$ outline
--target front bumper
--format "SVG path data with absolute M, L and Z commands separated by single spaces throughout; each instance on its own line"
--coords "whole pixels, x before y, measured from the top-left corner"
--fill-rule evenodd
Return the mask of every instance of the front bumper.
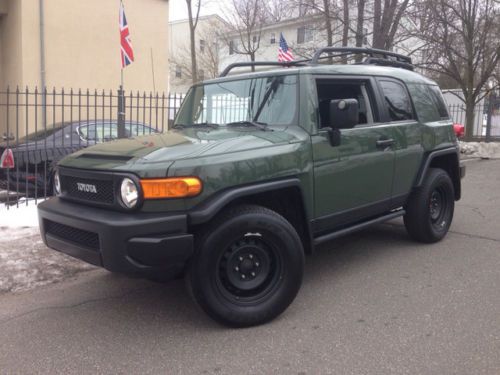
M 174 277 L 182 271 L 186 262 L 193 253 L 193 236 L 187 232 L 187 216 L 183 214 L 160 214 L 116 212 L 69 202 L 56 197 L 37 205 L 38 209 L 40 229 L 43 240 L 48 247 L 114 272 L 140 275 L 160 275 L 164 278 L 169 276 Z

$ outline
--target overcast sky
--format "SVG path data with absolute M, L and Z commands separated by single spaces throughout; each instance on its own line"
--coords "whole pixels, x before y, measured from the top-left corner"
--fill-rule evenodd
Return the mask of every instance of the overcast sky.
M 169 21 L 173 21 L 188 18 L 186 2 L 185 0 L 169 0 L 169 7 L 170 11 L 169 16 Z M 222 5 L 221 4 L 227 3 L 227 0 L 202 0 L 202 8 L 199 15 L 219 14 L 220 16 Z

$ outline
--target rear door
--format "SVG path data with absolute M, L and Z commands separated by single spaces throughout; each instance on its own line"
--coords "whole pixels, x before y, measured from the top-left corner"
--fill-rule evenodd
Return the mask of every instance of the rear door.
M 380 92 L 380 96 L 383 100 L 383 104 L 381 110 L 381 118 L 392 125 L 395 143 L 393 147 L 395 154 L 394 180 L 392 189 L 393 193 L 391 206 L 395 207 L 404 205 L 415 181 L 416 175 L 420 166 L 423 153 L 422 142 L 430 141 L 430 139 L 423 139 L 423 128 L 417 120 L 413 103 L 410 97 L 407 86 L 402 82 L 393 78 L 381 77 L 377 79 Z
M 377 99 L 377 84 L 373 78 L 340 78 L 338 76 L 316 78 L 318 98 L 318 133 L 312 136 L 315 184 L 315 218 L 313 226 L 316 235 L 387 211 L 390 206 L 394 172 L 395 154 L 392 147 L 393 137 L 392 125 L 381 121 L 379 108 L 381 104 Z M 341 129 L 341 145 L 333 148 L 328 139 L 329 113 L 328 102 L 333 99 L 347 99 L 356 98 L 360 105 L 358 126 Z

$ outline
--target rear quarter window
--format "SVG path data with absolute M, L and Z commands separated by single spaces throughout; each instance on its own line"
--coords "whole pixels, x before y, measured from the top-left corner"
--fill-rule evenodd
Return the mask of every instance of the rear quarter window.
M 424 123 L 444 120 L 449 118 L 448 111 L 440 90 L 438 86 L 423 84 L 408 84 L 408 88 L 412 97 L 414 105 L 416 109 L 419 121 Z
M 441 119 L 443 120 L 448 119 L 450 118 L 447 107 L 440 89 L 437 85 L 429 85 L 427 87 L 430 92 L 439 114 Z

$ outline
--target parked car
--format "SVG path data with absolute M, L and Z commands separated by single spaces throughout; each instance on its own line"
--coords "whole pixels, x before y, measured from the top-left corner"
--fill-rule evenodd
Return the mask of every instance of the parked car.
M 375 224 L 401 217 L 411 238 L 424 243 L 434 243 L 444 238 L 452 222 L 455 201 L 461 198 L 461 180 L 466 168 L 460 164 L 458 141 L 439 87 L 435 82 L 413 71 L 410 58 L 392 52 L 360 48 L 328 48 L 319 49 L 310 61 L 232 64 L 219 78 L 195 85 L 189 91 L 178 113 L 172 130 L 164 134 L 97 145 L 60 160 L 55 173 L 56 196 L 38 205 L 42 237 L 47 246 L 111 271 L 164 279 L 184 276 L 191 294 L 202 309 L 215 320 L 228 326 L 243 327 L 268 322 L 286 310 L 301 288 L 305 255 L 312 254 L 317 246 Z M 368 55 L 363 64 L 320 64 L 321 57 L 344 56 L 358 53 Z M 238 66 L 261 66 L 265 64 L 287 68 L 227 76 L 229 70 Z
M 103 142 L 118 139 L 117 121 L 99 120 L 97 121 L 83 121 L 57 125 L 36 131 L 16 141 L 12 139 L 0 142 L 0 188 L 18 192 L 22 195 L 33 196 L 52 196 L 53 171 L 55 164 L 65 156 L 84 148 Z M 141 123 L 129 121 L 125 123 L 125 137 L 132 137 L 146 134 L 157 133 L 156 129 Z

